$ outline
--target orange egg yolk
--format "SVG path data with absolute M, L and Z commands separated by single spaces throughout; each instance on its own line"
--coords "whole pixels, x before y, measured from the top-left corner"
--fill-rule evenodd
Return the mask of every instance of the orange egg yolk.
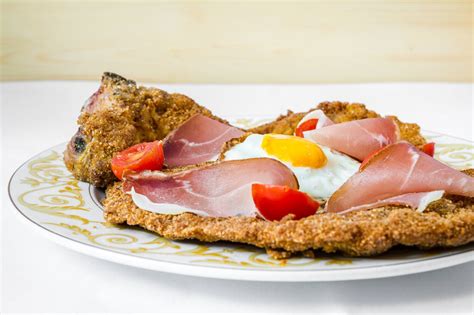
M 318 145 L 306 139 L 300 137 L 272 134 L 265 134 L 261 144 L 262 149 L 266 151 L 270 155 L 276 157 L 278 160 L 291 163 L 293 166 L 317 168 L 323 167 L 327 163 L 327 159 L 324 153 Z

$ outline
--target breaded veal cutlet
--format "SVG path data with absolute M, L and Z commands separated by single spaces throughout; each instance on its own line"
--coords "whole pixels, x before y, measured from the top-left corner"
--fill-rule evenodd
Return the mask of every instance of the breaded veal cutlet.
M 399 206 L 389 206 L 363 211 L 352 212 L 345 214 L 319 213 L 300 220 L 292 220 L 290 216 L 281 221 L 270 222 L 259 218 L 240 217 L 218 218 L 204 217 L 189 213 L 174 215 L 163 215 L 140 209 L 132 202 L 131 197 L 123 192 L 121 183 L 119 182 L 107 188 L 104 204 L 105 209 L 104 216 L 109 223 L 136 225 L 170 239 L 180 240 L 187 239 L 195 239 L 206 242 L 225 241 L 249 244 L 266 249 L 268 254 L 275 258 L 286 258 L 298 254 L 312 256 L 317 249 L 328 253 L 339 252 L 352 256 L 370 256 L 382 253 L 397 245 L 415 246 L 422 248 L 459 246 L 474 241 L 474 198 L 451 196 L 444 196 L 441 200 L 434 202 L 422 213 L 417 212 L 410 208 Z M 337 102 L 324 102 L 318 106 L 335 123 L 378 116 L 375 112 L 368 110 L 361 104 L 353 104 Z M 295 128 L 305 113 L 289 113 L 275 121 L 249 130 L 255 133 L 272 133 L 293 134 Z M 419 125 L 403 123 L 396 119 L 399 125 L 402 139 L 406 140 L 419 147 L 427 142 L 420 134 Z M 224 151 L 243 140 L 246 136 L 229 141 L 224 147 Z M 467 170 L 468 175 L 474 176 L 474 170 Z
M 339 251 L 354 256 L 368 256 L 381 253 L 398 244 L 428 248 L 442 246 L 457 246 L 474 241 L 474 198 L 447 196 L 431 204 L 422 214 L 409 208 L 393 206 L 342 214 L 319 213 L 300 220 L 292 220 L 290 216 L 279 222 L 271 222 L 256 218 L 243 217 L 217 218 L 203 217 L 188 213 L 176 215 L 161 215 L 140 209 L 134 205 L 129 195 L 123 192 L 121 182 L 116 182 L 110 167 L 110 160 L 114 154 L 134 144 L 161 139 L 189 118 L 198 113 L 225 122 L 186 96 L 178 94 L 171 94 L 155 88 L 138 87 L 135 82 L 111 73 L 104 73 L 99 90 L 85 103 L 78 120 L 79 128 L 71 140 L 65 153 L 65 163 L 75 177 L 99 187 L 108 187 L 106 193 L 104 218 L 111 223 L 137 225 L 171 239 L 194 239 L 210 242 L 222 240 L 250 244 L 266 249 L 269 254 L 277 258 L 285 258 L 296 253 L 312 256 L 314 249 L 329 252 Z M 318 105 L 332 121 L 337 123 L 353 120 L 380 116 L 363 105 L 338 102 L 325 102 Z M 248 130 L 251 133 L 270 133 L 293 134 L 295 127 L 306 113 L 289 112 L 270 123 Z M 404 123 L 395 118 L 399 126 L 402 138 L 419 147 L 426 143 L 417 125 Z M 224 146 L 223 151 L 243 140 L 234 138 Z M 472 176 L 474 171 L 466 171 Z

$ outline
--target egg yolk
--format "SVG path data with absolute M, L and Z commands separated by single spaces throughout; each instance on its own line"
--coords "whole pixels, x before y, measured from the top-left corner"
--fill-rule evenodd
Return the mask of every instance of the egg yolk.
M 263 138 L 261 145 L 262 149 L 266 151 L 270 155 L 275 157 L 279 160 L 290 163 L 294 166 L 317 168 L 323 167 L 327 163 L 327 159 L 324 153 L 318 145 L 304 138 L 293 136 L 270 134 L 266 134 Z

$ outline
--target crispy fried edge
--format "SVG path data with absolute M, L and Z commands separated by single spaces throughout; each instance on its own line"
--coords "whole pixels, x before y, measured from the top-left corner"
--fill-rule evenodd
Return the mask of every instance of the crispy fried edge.
M 360 211 L 344 214 L 322 213 L 298 220 L 288 220 L 269 222 L 258 218 L 242 217 L 216 218 L 198 216 L 190 213 L 175 215 L 163 215 L 143 210 L 135 206 L 129 195 L 123 192 L 121 183 L 116 183 L 107 189 L 107 197 L 104 201 L 104 217 L 109 223 L 137 225 L 172 240 L 195 239 L 206 242 L 227 241 L 249 244 L 267 249 L 278 257 L 287 257 L 291 254 L 319 250 L 329 253 L 338 251 L 353 256 L 370 256 L 382 253 L 398 244 L 423 248 L 459 246 L 474 241 L 474 198 L 445 198 L 433 203 L 422 214 L 409 208 L 394 206 L 378 208 L 367 211 Z

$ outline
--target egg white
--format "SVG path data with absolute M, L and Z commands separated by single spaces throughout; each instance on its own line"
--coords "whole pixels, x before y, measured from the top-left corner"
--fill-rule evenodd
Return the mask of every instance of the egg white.
M 301 167 L 295 167 L 290 163 L 279 160 L 291 169 L 297 178 L 300 186 L 299 190 L 304 192 L 316 199 L 326 200 L 350 177 L 358 171 L 360 163 L 348 156 L 330 149 L 324 146 L 318 145 L 327 157 L 327 164 L 321 168 Z M 224 160 L 236 160 L 261 157 L 272 158 L 278 160 L 278 158 L 267 153 L 261 146 L 263 135 L 257 134 L 252 134 L 246 138 L 243 142 L 236 145 L 224 154 Z

